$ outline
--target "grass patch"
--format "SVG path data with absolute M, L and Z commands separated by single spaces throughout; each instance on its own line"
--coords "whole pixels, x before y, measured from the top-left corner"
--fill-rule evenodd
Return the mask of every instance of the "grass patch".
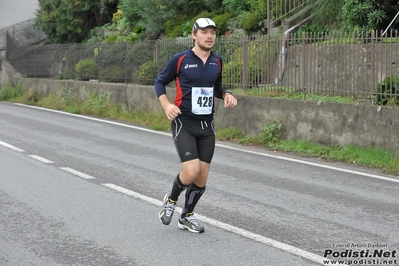
M 262 132 L 254 136 L 246 136 L 235 127 L 221 130 L 224 134 L 216 134 L 218 140 L 227 140 L 246 145 L 253 145 L 262 146 L 275 151 L 289 152 L 306 157 L 318 158 L 334 162 L 343 162 L 359 166 L 375 168 L 379 169 L 384 173 L 399 176 L 399 158 L 393 153 L 382 149 L 358 147 L 356 144 L 350 144 L 344 147 L 337 145 L 325 145 L 317 144 L 305 141 L 291 140 L 281 140 L 281 133 L 282 127 L 279 120 L 274 120 L 269 124 L 265 124 Z
M 64 89 L 58 92 L 54 92 L 47 96 L 37 101 L 35 104 L 42 107 L 52 109 L 60 110 L 76 114 L 83 114 L 129 122 L 147 126 L 151 129 L 161 131 L 170 130 L 170 122 L 166 117 L 164 113 L 154 114 L 143 111 L 136 111 L 122 110 L 119 105 L 111 101 L 111 94 L 107 92 L 98 93 L 90 90 L 85 91 L 86 96 L 84 100 L 78 100 L 71 91 L 70 91 Z
M 299 92 L 293 88 L 287 87 L 266 87 L 262 88 L 246 90 L 238 89 L 232 90 L 234 95 L 251 96 L 268 97 L 285 99 L 302 100 L 305 98 L 305 95 L 301 92 Z M 308 101 L 323 102 L 346 103 L 356 103 L 355 99 L 350 97 L 332 96 L 318 95 L 310 93 L 306 93 L 306 100 Z
M 20 84 L 14 85 L 10 84 L 12 85 L 5 86 L 4 88 L 0 88 L 0 101 L 4 101 L 15 100 L 25 94 L 25 92 Z
M 223 140 L 236 140 L 241 139 L 245 137 L 244 133 L 239 129 L 236 127 L 231 127 L 233 128 L 216 130 L 216 139 Z

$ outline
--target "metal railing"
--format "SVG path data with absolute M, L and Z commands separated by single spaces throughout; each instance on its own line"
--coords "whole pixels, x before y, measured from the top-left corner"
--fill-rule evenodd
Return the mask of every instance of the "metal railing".
M 311 4 L 311 0 L 279 0 L 275 1 L 267 0 L 266 5 L 267 16 L 266 18 L 265 25 L 269 32 L 271 28 L 281 24 L 286 20 L 303 9 L 310 4 Z
M 232 36 L 219 38 L 213 51 L 223 57 L 223 80 L 226 87 L 232 89 L 255 89 L 281 93 L 303 93 L 304 99 L 308 93 L 319 95 L 351 97 L 381 104 L 399 103 L 399 94 L 396 90 L 399 85 L 398 71 L 399 47 L 398 32 L 390 32 L 387 37 L 378 32 L 369 34 L 321 33 L 290 34 L 282 40 L 282 36 L 257 35 L 253 36 Z M 138 84 L 151 85 L 173 54 L 189 48 L 193 45 L 191 38 L 116 43 L 68 44 L 19 47 L 11 45 L 7 46 L 7 57 L 19 73 L 27 77 L 84 80 L 93 80 L 100 82 L 134 83 Z M 284 64 L 279 63 L 280 58 L 284 58 Z

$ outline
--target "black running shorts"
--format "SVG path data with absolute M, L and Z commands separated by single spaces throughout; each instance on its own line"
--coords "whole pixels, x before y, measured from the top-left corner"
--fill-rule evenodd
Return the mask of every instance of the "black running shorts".
M 173 139 L 181 162 L 184 162 L 195 159 L 199 159 L 199 160 L 207 163 L 211 163 L 215 148 L 215 138 L 214 121 L 212 120 L 205 121 L 197 120 L 182 120 L 178 118 L 172 120 L 171 124 Z

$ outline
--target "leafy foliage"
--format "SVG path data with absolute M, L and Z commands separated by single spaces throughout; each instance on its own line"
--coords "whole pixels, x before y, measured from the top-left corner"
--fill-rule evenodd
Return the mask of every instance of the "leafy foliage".
M 157 66 L 155 61 L 148 61 L 141 66 L 137 72 L 138 73 L 135 73 L 137 78 L 138 84 L 145 85 L 153 85 L 156 77 L 157 75 Z
M 275 119 L 269 123 L 265 123 L 260 134 L 253 136 L 244 137 L 243 139 L 239 140 L 239 143 L 250 145 L 261 145 L 272 146 L 277 143 L 281 141 L 282 137 L 282 132 L 283 126 L 281 120 L 282 119 Z
M 232 57 L 232 55 L 235 51 L 241 47 L 240 41 L 239 40 L 243 38 L 243 36 L 235 35 L 232 35 L 228 36 L 222 36 L 218 38 L 215 45 L 213 49 L 213 51 L 219 55 L 223 58 L 223 62 L 225 63 L 229 62 Z
M 97 0 L 88 0 L 84 1 L 78 0 L 39 0 L 39 8 L 36 13 L 36 26 L 46 34 L 47 40 L 51 43 L 78 43 L 84 40 L 87 36 L 89 30 L 106 22 L 109 16 L 104 8 L 106 4 L 115 4 L 116 0 L 99 1 Z
M 385 30 L 399 10 L 399 7 L 396 0 L 338 0 L 334 1 L 328 0 L 313 0 L 312 3 L 313 6 L 312 11 L 312 22 L 322 27 L 326 27 L 342 29 L 349 31 L 371 31 L 372 29 L 379 30 Z M 392 25 L 391 30 L 398 26 L 398 19 Z
M 147 41 L 143 42 L 136 42 L 129 46 L 128 54 L 129 62 L 136 71 L 139 66 L 140 66 L 146 62 L 149 61 L 153 60 L 155 55 L 155 42 L 150 41 Z
M 172 38 L 190 36 L 192 25 L 197 17 L 210 17 L 217 23 L 220 35 L 224 35 L 234 21 L 238 23 L 235 27 L 243 29 L 248 32 L 264 32 L 263 20 L 267 18 L 267 0 L 178 0 L 174 1 L 160 0 L 104 0 L 100 1 L 90 0 L 85 1 L 77 0 L 39 0 L 39 9 L 37 13 L 37 26 L 45 32 L 50 43 L 78 43 L 84 41 L 91 30 L 92 38 L 102 41 L 100 37 L 94 35 L 93 29 L 98 28 L 113 31 L 112 36 L 104 35 L 107 42 L 132 41 L 144 39 Z M 350 31 L 356 31 L 385 30 L 393 18 L 399 10 L 396 0 L 310 0 L 304 3 L 312 5 L 312 22 L 314 28 L 343 29 Z M 281 0 L 270 0 L 270 13 L 275 19 L 282 16 L 298 5 L 297 1 Z M 395 29 L 399 24 L 397 19 L 390 28 Z
M 173 38 L 181 36 L 188 36 L 191 32 L 191 28 L 194 22 L 197 17 L 211 17 L 209 16 L 204 16 L 200 13 L 212 13 L 212 17 L 213 17 L 224 12 L 223 6 L 221 0 L 209 0 L 205 1 L 201 0 L 179 0 L 175 1 L 157 0 L 122 0 L 119 6 L 130 30 L 140 28 L 140 31 L 144 32 L 147 39 L 157 39 L 165 34 L 166 37 Z
M 245 137 L 245 134 L 237 127 L 231 127 L 233 128 L 223 129 L 219 129 L 216 131 L 216 135 L 217 139 L 230 140 L 236 140 L 241 139 Z
M 230 13 L 223 13 L 223 14 L 212 16 L 213 21 L 216 23 L 218 29 L 217 29 L 220 35 L 224 34 L 229 28 L 230 27 L 229 23 L 230 19 L 234 16 Z
M 385 105 L 399 105 L 399 77 L 397 76 L 392 76 L 385 78 L 382 82 L 377 85 L 376 100 L 376 104 Z
M 262 135 L 265 141 L 270 144 L 271 143 L 276 143 L 280 141 L 282 137 L 282 130 L 283 128 L 281 119 L 274 119 L 270 124 L 266 124 L 262 129 Z
M 97 64 L 91 59 L 85 59 L 78 62 L 75 67 L 76 74 L 78 79 L 81 80 L 86 80 L 97 77 L 97 70 L 98 72 Z
M 126 57 L 126 47 L 125 43 L 108 43 L 106 44 L 102 44 L 97 55 L 99 63 L 101 67 L 106 67 L 112 65 L 124 65 Z
M 313 23 L 317 25 L 316 27 L 324 27 L 328 25 L 336 26 L 334 25 L 339 24 L 340 24 L 340 21 L 336 19 L 341 17 L 341 14 L 342 8 L 345 2 L 345 0 L 333 0 L 335 1 L 327 0 L 316 0 L 312 1 L 314 2 L 312 8 L 312 19 Z
M 123 0 L 119 7 L 122 11 L 126 19 L 127 23 L 131 29 L 138 26 L 145 32 L 148 38 L 155 39 L 159 37 L 163 27 L 164 23 L 169 19 L 173 18 L 176 14 L 176 6 L 173 1 L 143 0 Z
M 99 73 L 100 76 L 102 81 L 106 82 L 121 83 L 125 82 L 125 68 L 119 65 L 112 65 L 100 70 Z
M 244 58 L 246 54 L 247 58 L 247 63 L 249 64 L 248 77 L 248 83 L 254 86 L 261 84 L 265 84 L 269 78 L 270 64 L 259 64 L 259 60 L 256 59 L 261 56 L 267 61 L 271 55 L 277 52 L 278 47 L 273 45 L 268 42 L 265 42 L 260 39 L 246 42 L 248 44 L 243 46 L 234 50 L 228 59 L 228 62 L 224 64 L 223 72 L 224 80 L 225 84 L 240 83 L 244 84 L 242 69 L 243 71 Z M 229 77 L 235 80 L 229 80 L 225 77 Z
M 239 16 L 238 18 L 240 27 L 246 31 L 248 32 L 252 32 L 257 31 L 261 29 L 263 24 L 260 16 L 258 13 L 246 12 L 242 12 Z
M 164 25 L 164 31 L 167 37 L 172 38 L 174 38 L 183 36 L 187 36 L 190 32 L 192 27 L 191 23 L 187 23 L 188 17 L 183 15 L 178 17 L 174 19 L 167 20 Z M 185 27 L 186 22 L 188 25 L 188 31 Z
M 377 28 L 378 24 L 380 24 L 386 15 L 384 11 L 380 9 L 376 9 L 376 7 L 373 0 L 366 0 L 362 1 L 356 0 L 346 0 L 342 9 L 342 16 L 344 20 L 345 26 L 346 29 L 350 30 L 365 31 L 369 31 Z
M 87 113 L 98 116 L 102 116 L 107 113 L 108 113 L 109 109 L 114 105 L 111 102 L 111 94 L 109 91 L 101 92 L 86 90 L 85 93 L 86 93 L 86 97 L 85 101 L 83 101 L 81 108 L 83 113 Z
M 223 0 L 223 4 L 227 10 L 229 12 L 236 16 L 242 11 L 249 11 L 250 9 L 250 5 L 248 1 L 244 0 Z
M 16 85 L 11 84 L 11 85 L 3 87 L 0 87 L 0 101 L 8 100 L 20 96 L 25 92 L 20 84 L 16 84 Z

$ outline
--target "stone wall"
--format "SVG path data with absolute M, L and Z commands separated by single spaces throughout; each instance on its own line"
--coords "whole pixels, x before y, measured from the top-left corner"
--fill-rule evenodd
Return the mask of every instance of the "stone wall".
M 345 145 L 353 143 L 363 147 L 370 147 L 387 149 L 399 155 L 399 140 L 397 136 L 399 129 L 398 117 L 399 113 L 399 108 L 393 107 L 316 102 L 247 96 L 241 96 L 237 98 L 239 103 L 236 109 L 224 109 L 221 100 L 216 101 L 216 109 L 215 120 L 217 128 L 227 128 L 236 126 L 248 135 L 253 135 L 261 132 L 263 126 L 275 119 L 281 119 L 283 127 L 284 138 L 304 140 L 322 144 L 334 144 Z M 92 82 L 23 78 L 17 78 L 25 89 L 46 95 L 53 91 L 68 90 L 80 97 L 85 97 L 87 90 L 94 90 L 102 92 L 107 91 L 111 93 L 111 99 L 119 104 L 124 108 L 131 110 L 145 110 L 156 113 L 162 111 L 152 86 L 130 85 Z M 175 92 L 174 88 L 168 88 L 168 97 L 172 100 Z

